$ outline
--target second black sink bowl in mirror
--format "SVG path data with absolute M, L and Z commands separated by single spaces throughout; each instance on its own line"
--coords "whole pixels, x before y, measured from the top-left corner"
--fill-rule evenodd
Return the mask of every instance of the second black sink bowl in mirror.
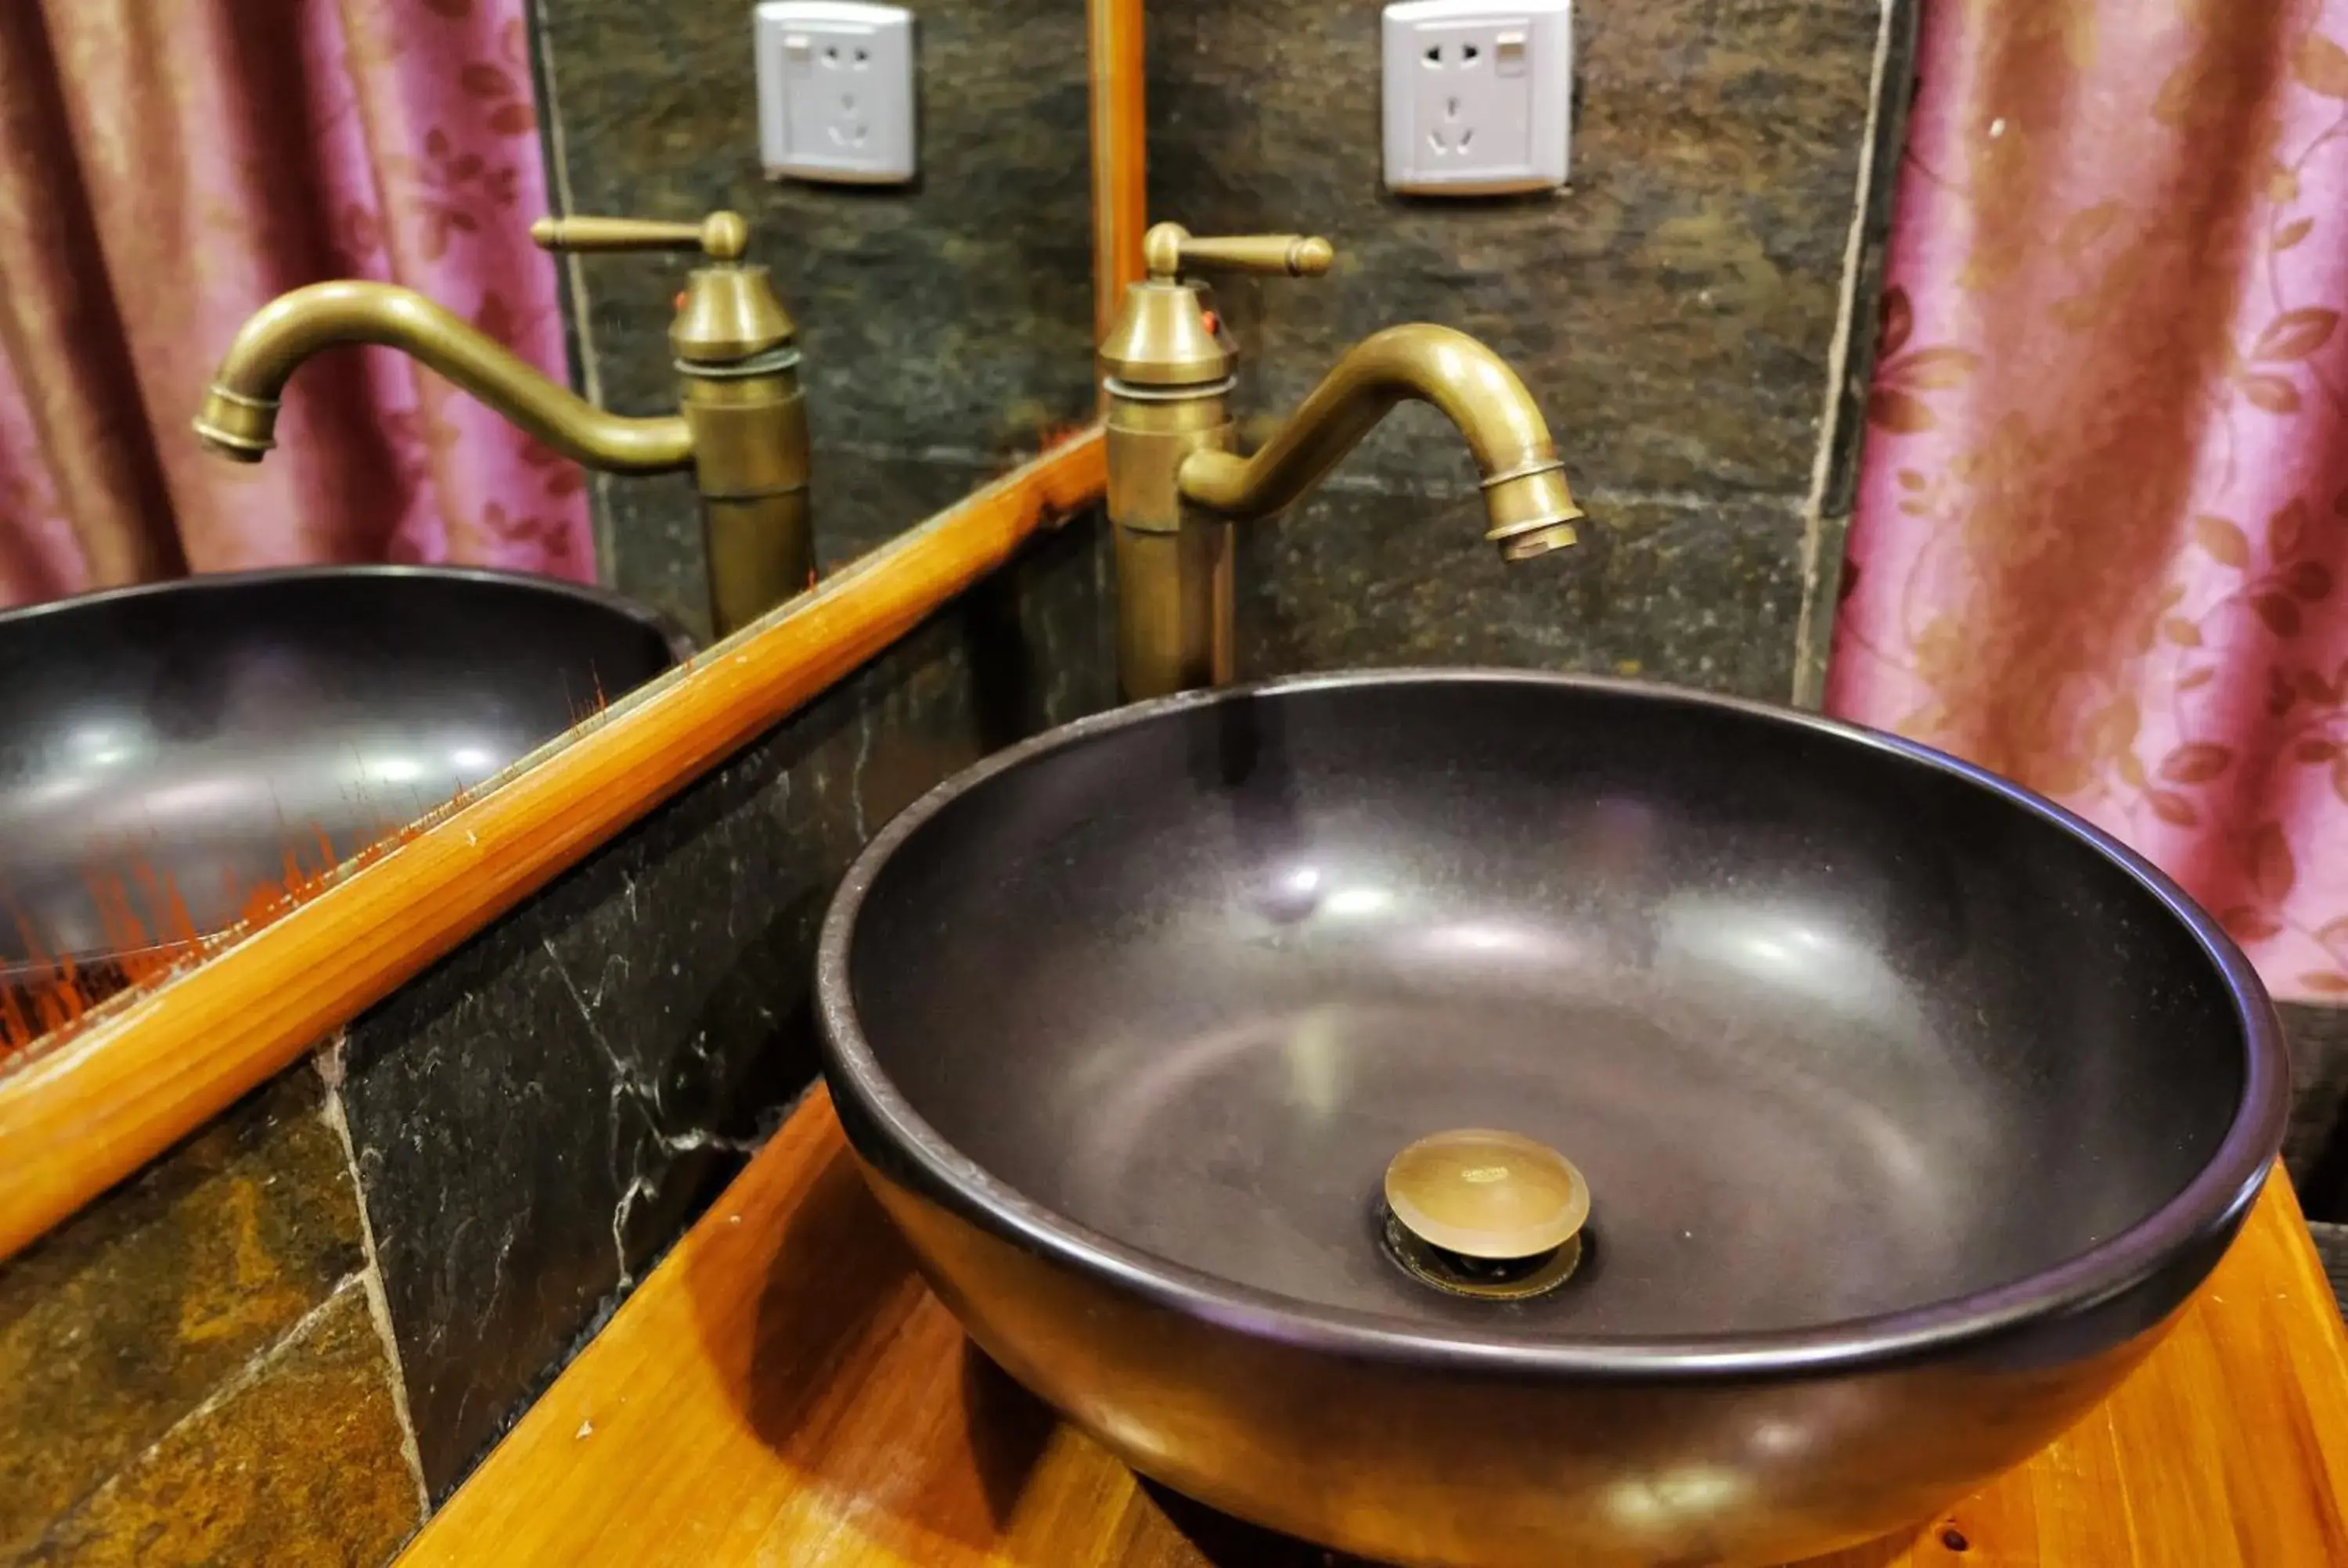
M 80 596 L 0 614 L 0 986 L 43 987 L 68 962 L 83 975 L 149 947 L 231 926 L 253 897 L 357 852 L 484 780 L 690 652 L 690 641 L 633 601 L 568 582 L 471 569 L 353 566 L 201 576 Z
M 818 979 L 834 1101 L 874 1187 L 947 1303 L 991 1355 L 1138 1469 L 1227 1511 L 1329 1545 L 1410 1563 L 1777 1563 L 1910 1526 L 2050 1440 L 2122 1377 L 2223 1252 L 2280 1145 L 2288 1076 L 2271 1007 L 2245 959 L 2207 917 L 2141 859 L 2029 793 L 1918 746 L 1793 712 L 1653 687 L 1529 674 L 1447 671 L 1312 678 L 1151 702 L 1079 723 L 991 759 L 932 793 L 877 837 L 843 883 L 824 932 Z M 1542 1293 L 1495 1301 L 1432 1287 L 1387 1242 L 1381 1174 L 1407 1143 L 1460 1127 L 1522 1134 L 1565 1155 L 1588 1182 L 1580 1266 Z

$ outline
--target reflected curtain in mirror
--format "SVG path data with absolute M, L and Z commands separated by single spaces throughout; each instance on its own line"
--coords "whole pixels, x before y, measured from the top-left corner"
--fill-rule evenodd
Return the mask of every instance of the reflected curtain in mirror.
M 2050 794 L 2146 852 L 2223 919 L 2281 996 L 2319 999 L 2348 995 L 2348 0 L 2243 5 L 2219 0 L 1977 0 L 1924 8 L 1920 92 L 1902 167 L 1863 471 L 1827 695 L 1831 711 L 1946 748 Z
M 384 350 L 341 352 L 304 369 L 289 387 L 276 457 L 260 467 L 228 466 L 200 452 L 188 423 L 221 352 L 248 313 L 286 289 L 336 276 L 386 277 L 428 292 L 560 378 L 564 355 L 555 273 L 526 233 L 547 202 L 522 0 L 19 0 L 0 7 L 0 603 L 180 573 L 326 561 L 451 561 L 592 579 L 588 516 L 579 472 L 429 374 Z

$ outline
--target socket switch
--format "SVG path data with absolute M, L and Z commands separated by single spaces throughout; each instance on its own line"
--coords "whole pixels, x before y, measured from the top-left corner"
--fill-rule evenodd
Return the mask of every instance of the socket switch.
M 762 161 L 768 177 L 863 184 L 905 183 L 916 175 L 913 15 L 904 7 L 850 0 L 764 0 L 753 14 Z
M 1402 0 L 1382 13 L 1385 182 L 1397 191 L 1419 195 L 1478 196 L 1556 189 L 1567 179 L 1571 94 L 1571 0 Z

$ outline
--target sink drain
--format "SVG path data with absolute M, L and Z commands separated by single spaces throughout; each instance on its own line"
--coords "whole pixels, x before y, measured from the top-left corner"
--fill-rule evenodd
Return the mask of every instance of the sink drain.
M 1547 1253 L 1514 1259 L 1481 1259 L 1436 1247 L 1411 1234 L 1389 1210 L 1385 1213 L 1380 1239 L 1389 1258 L 1418 1282 L 1451 1295 L 1497 1301 L 1524 1300 L 1549 1293 L 1566 1283 L 1581 1263 L 1584 1240 L 1580 1235 Z
M 1421 1138 L 1397 1154 L 1385 1172 L 1380 1235 L 1386 1254 L 1416 1280 L 1449 1294 L 1491 1300 L 1520 1300 L 1544 1294 L 1565 1283 L 1581 1262 L 1591 1197 L 1581 1172 L 1553 1149 L 1518 1133 L 1464 1128 Z

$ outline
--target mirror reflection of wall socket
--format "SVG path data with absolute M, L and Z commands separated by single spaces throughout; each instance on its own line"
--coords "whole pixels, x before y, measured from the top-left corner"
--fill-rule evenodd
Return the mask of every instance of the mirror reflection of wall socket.
M 916 175 L 913 15 L 906 7 L 849 0 L 765 0 L 755 8 L 754 34 L 762 161 L 768 178 L 865 184 L 909 183 Z
M 1406 0 L 1385 6 L 1382 22 L 1385 181 L 1396 191 L 1426 196 L 1477 196 L 1556 189 L 1567 179 L 1571 93 L 1571 0 Z

